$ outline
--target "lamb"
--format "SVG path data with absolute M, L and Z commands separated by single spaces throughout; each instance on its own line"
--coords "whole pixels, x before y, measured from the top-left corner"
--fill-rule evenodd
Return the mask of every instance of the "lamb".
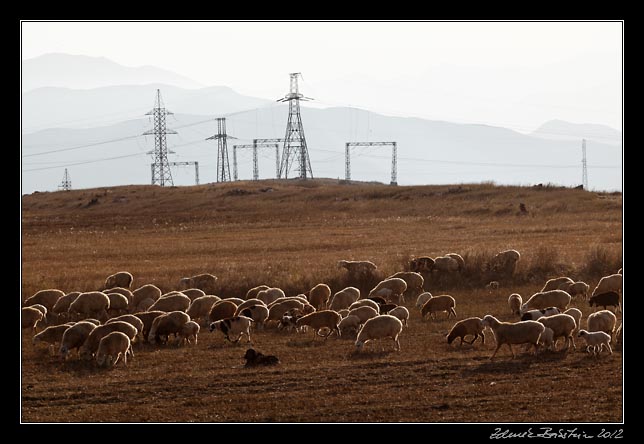
M 273 355 L 265 355 L 260 352 L 255 351 L 253 348 L 248 348 L 244 356 L 245 361 L 246 359 L 245 367 L 250 367 L 260 365 L 274 365 L 279 363 L 279 359 Z
M 352 303 L 349 307 L 349 311 L 353 309 L 358 308 L 364 306 L 368 306 L 373 308 L 374 310 L 379 311 L 380 309 L 380 305 L 374 301 L 370 299 L 362 299 Z
M 190 316 L 191 320 L 201 321 L 201 325 L 206 325 L 208 321 L 209 314 L 214 304 L 221 300 L 218 296 L 212 295 L 203 295 L 205 296 L 198 297 L 193 300 L 190 305 L 186 311 L 186 313 Z
M 69 307 L 74 300 L 81 294 L 81 292 L 75 291 L 64 295 L 57 300 L 50 312 L 55 314 L 58 319 L 64 318 L 62 319 L 68 318 L 68 311 Z
M 349 316 L 355 316 L 359 318 L 362 325 L 368 320 L 379 315 L 379 311 L 374 309 L 375 308 L 367 306 L 363 306 L 350 310 Z
M 205 296 L 206 294 L 203 290 L 196 288 L 191 288 L 187 289 L 181 290 L 181 294 L 182 293 L 188 297 L 193 301 L 197 298 L 200 297 Z
M 421 274 L 414 272 L 397 272 L 386 279 L 399 278 L 405 281 L 407 286 L 407 290 L 412 294 L 419 294 L 423 292 L 424 279 Z
M 616 326 L 616 318 L 615 314 L 608 310 L 603 310 L 590 314 L 587 319 L 587 331 L 592 332 L 598 331 L 602 331 L 612 336 Z
M 520 252 L 511 249 L 500 252 L 495 255 L 488 264 L 489 270 L 495 273 L 510 276 L 515 272 L 517 263 L 520 259 Z
M 536 356 L 540 337 L 543 333 L 546 327 L 542 323 L 535 321 L 521 321 L 514 323 L 501 322 L 492 315 L 486 315 L 482 320 L 484 327 L 489 327 L 493 332 L 497 343 L 496 348 L 490 360 L 494 358 L 500 347 L 504 344 L 508 345 L 512 353 L 513 358 L 516 356 L 512 347 L 513 344 L 522 344 L 526 343 L 534 345 Z
M 521 321 L 530 320 L 537 320 L 543 316 L 549 316 L 561 313 L 559 309 L 555 307 L 547 307 L 549 308 L 538 310 L 528 310 L 522 314 L 520 319 Z
M 265 305 L 261 304 L 247 307 L 240 311 L 235 313 L 235 317 L 241 315 L 251 318 L 258 329 L 263 329 L 264 325 L 269 317 L 269 309 Z
M 327 308 L 331 294 L 331 290 L 329 286 L 323 283 L 320 283 L 313 287 L 308 293 L 308 302 L 318 310 L 322 310 Z
M 156 286 L 152 284 L 145 284 L 132 292 L 133 297 L 131 302 L 130 309 L 131 312 L 138 310 L 138 308 L 142 301 L 150 298 L 154 302 L 160 298 L 163 292 Z
M 127 366 L 127 355 L 134 356 L 130 339 L 126 334 L 118 331 L 113 331 L 105 336 L 100 340 L 96 355 L 96 361 L 100 368 L 106 364 L 110 367 L 115 366 L 122 356 L 124 365 Z
M 556 342 L 559 337 L 563 337 L 565 340 L 565 345 L 564 349 L 568 350 L 572 341 L 573 348 L 577 349 L 574 340 L 574 332 L 577 327 L 575 320 L 571 315 L 561 313 L 548 316 L 544 316 L 536 320 L 544 325 L 544 326 L 553 330 L 553 344 L 556 351 Z
M 546 327 L 544 331 L 541 335 L 539 341 L 539 345 L 544 347 L 545 349 L 552 350 L 553 348 L 555 343 L 554 338 L 554 331 L 550 328 Z
M 300 310 L 304 310 L 304 303 L 295 298 L 289 300 L 285 300 L 279 303 L 270 306 L 267 321 L 279 321 L 286 312 L 294 308 Z
M 423 292 L 417 298 L 415 306 L 420 309 L 427 301 L 428 300 L 433 297 L 431 293 L 429 292 Z
M 556 307 L 561 311 L 566 310 L 571 301 L 571 295 L 562 290 L 551 290 L 544 292 L 539 292 L 532 295 L 521 307 L 520 310 L 522 314 L 531 309 L 544 309 L 550 307 Z
M 348 272 L 349 276 L 355 278 L 363 278 L 372 276 L 378 267 L 372 262 L 368 261 L 354 261 L 340 260 L 337 264 L 337 268 L 345 268 Z
M 108 313 L 114 316 L 127 313 L 127 311 L 130 301 L 127 297 L 120 293 L 106 293 L 109 299 L 109 308 Z
M 252 319 L 245 316 L 235 316 L 212 322 L 210 325 L 210 332 L 217 330 L 221 331 L 224 334 L 225 338 L 231 342 L 238 343 L 244 333 L 247 337 L 247 342 L 251 343 L 250 328 L 252 321 Z M 230 336 L 237 337 L 233 342 L 230 338 Z
M 198 340 L 198 336 L 200 329 L 199 324 L 194 321 L 188 321 L 182 326 L 178 334 L 179 339 L 177 345 L 179 346 L 185 344 L 183 343 L 191 344 L 190 338 L 194 338 L 194 345 L 196 345 Z
M 614 291 L 604 292 L 606 293 L 595 294 L 588 299 L 590 307 L 596 306 L 601 307 L 607 310 L 607 307 L 615 307 L 615 312 L 621 310 L 620 299 L 620 294 Z
M 403 326 L 408 326 L 408 321 L 410 314 L 407 308 L 403 306 L 398 306 L 393 309 L 388 311 L 389 312 L 385 313 L 396 317 L 403 323 Z
M 459 262 L 451 257 L 445 256 L 435 257 L 433 268 L 434 271 L 450 273 L 455 272 L 459 270 Z
M 332 298 L 329 307 L 330 310 L 338 310 L 348 308 L 353 302 L 357 301 L 360 297 L 360 290 L 355 287 L 347 287 L 335 293 Z
M 285 297 L 284 291 L 277 287 L 274 287 L 259 291 L 256 296 L 256 298 L 262 301 L 267 305 L 268 305 L 272 302 L 281 297 Z
M 162 343 L 166 343 L 170 334 L 174 334 L 176 338 L 179 334 L 183 325 L 190 321 L 190 317 L 185 312 L 177 310 L 166 313 L 155 318 L 152 324 L 148 337 L 148 342 L 154 344 L 158 342 Z
M 508 300 L 508 304 L 510 309 L 513 314 L 520 316 L 520 311 L 522 303 L 522 298 L 518 293 L 514 293 L 509 296 Z
M 338 326 L 341 333 L 340 337 L 350 339 L 355 337 L 362 323 L 360 319 L 356 316 L 352 315 L 348 315 L 342 319 Z
M 35 334 L 37 323 L 43 320 L 44 318 L 42 311 L 36 308 L 31 306 L 27 307 L 23 307 L 21 311 L 21 325 L 22 329 L 31 329 Z
M 425 319 L 426 315 L 429 313 L 431 318 L 435 320 L 435 313 L 440 312 L 447 312 L 447 316 L 448 320 L 452 313 L 456 318 L 455 304 L 455 300 L 452 296 L 446 295 L 440 295 L 438 296 L 434 296 L 428 299 L 426 303 L 422 306 L 421 311 L 421 319 Z
M 152 324 L 155 318 L 166 313 L 158 310 L 153 310 L 151 311 L 146 311 L 134 313 L 134 315 L 142 321 L 144 326 L 141 333 L 144 341 L 148 338 L 150 330 L 151 330 Z
M 564 284 L 570 285 L 575 283 L 573 279 L 564 276 L 564 277 L 553 278 L 548 280 L 544 286 L 539 292 L 543 292 L 558 289 Z
M 444 255 L 446 256 L 444 257 L 449 257 L 453 259 L 458 263 L 458 267 L 457 271 L 462 271 L 464 268 L 465 264 L 464 260 L 462 256 L 456 253 L 449 253 Z
M 71 314 L 79 314 L 85 317 L 92 317 L 96 316 L 98 319 L 107 320 L 108 316 L 107 311 L 109 308 L 110 299 L 105 293 L 97 291 L 92 291 L 90 292 L 82 292 L 70 305 L 68 311 Z
M 570 308 L 565 311 L 564 310 L 564 314 L 567 314 L 571 316 L 575 319 L 576 324 L 576 328 L 573 334 L 576 335 L 581 327 L 581 323 L 582 313 L 579 309 L 575 308 Z
M 75 323 L 64 331 L 60 344 L 59 352 L 62 360 L 66 360 L 70 351 L 76 349 L 78 355 L 80 356 L 80 349 L 86 341 L 90 334 L 97 326 L 91 322 L 85 321 L 80 321 Z
M 217 277 L 211 274 L 205 273 L 197 275 L 190 277 L 185 277 L 179 280 L 179 289 L 197 288 L 203 290 L 207 294 L 214 294 L 216 293 L 215 289 L 216 285 Z
M 213 305 L 208 316 L 209 323 L 210 323 L 235 316 L 235 312 L 237 311 L 237 305 L 230 301 L 226 300 L 222 300 L 213 304 Z
M 365 343 L 372 340 L 391 338 L 394 342 L 394 349 L 399 351 L 401 347 L 400 348 L 399 336 L 402 331 L 403 325 L 399 319 L 391 315 L 386 314 L 384 315 L 379 315 L 366 321 L 359 333 L 355 343 L 356 349 L 359 351 L 363 349 Z
M 583 329 L 578 332 L 578 337 L 582 337 L 586 340 L 587 348 L 586 349 L 589 353 L 592 348 L 592 353 L 596 356 L 601 353 L 605 346 L 609 350 L 609 354 L 612 354 L 612 349 L 610 344 L 612 336 L 602 331 L 589 332 Z
M 133 281 L 133 277 L 132 274 L 126 271 L 121 271 L 107 277 L 104 285 L 102 289 L 103 290 L 111 289 L 117 287 L 125 288 L 129 289 Z
M 23 306 L 30 306 L 35 304 L 39 304 L 45 306 L 47 310 L 51 311 L 58 300 L 66 294 L 62 291 L 57 289 L 49 289 L 45 290 L 41 290 L 37 292 L 33 295 L 24 301 Z
M 142 320 L 138 317 L 132 314 L 125 314 L 120 316 L 112 318 L 105 323 L 107 324 L 119 321 L 127 322 L 134 326 L 138 331 L 137 337 L 140 337 L 142 341 L 144 339 L 143 332 L 145 326 Z
M 563 290 L 569 293 L 573 298 L 579 295 L 581 295 L 585 301 L 588 296 L 589 285 L 582 281 L 578 281 L 571 283 L 565 283 L 559 286 L 558 290 L 559 289 Z
M 423 257 L 413 258 L 410 262 L 409 267 L 410 271 L 419 273 L 424 272 L 431 272 L 433 268 L 434 264 L 434 259 L 426 256 L 421 256 Z
M 249 298 L 251 299 L 247 299 L 242 303 L 238 305 L 235 314 L 236 315 L 240 314 L 242 310 L 258 305 L 262 305 L 262 306 L 266 307 L 266 304 L 262 301 L 256 298 Z
M 380 296 L 385 298 L 399 303 L 403 296 L 403 295 L 407 288 L 407 284 L 403 279 L 399 278 L 390 278 L 382 281 L 375 287 L 369 292 L 369 297 L 376 296 Z
M 80 359 L 91 360 L 98 348 L 100 340 L 109 333 L 116 331 L 126 334 L 130 341 L 133 340 L 138 333 L 138 330 L 132 325 L 126 322 L 120 321 L 116 321 L 111 323 L 98 326 L 90 332 L 86 340 L 79 350 Z
M 460 338 L 460 347 L 465 342 L 471 345 L 481 336 L 483 345 L 485 342 L 484 327 L 481 318 L 476 317 L 472 317 L 456 322 L 446 337 L 448 344 L 451 344 L 456 338 Z M 464 341 L 464 338 L 469 335 L 475 336 L 474 337 L 471 342 Z
M 338 312 L 331 310 L 324 310 L 318 311 L 303 316 L 297 320 L 296 327 L 299 331 L 304 326 L 310 326 L 314 332 L 314 340 L 316 335 L 323 336 L 318 332 L 322 329 L 325 328 L 329 330 L 328 334 L 324 336 L 326 340 L 333 331 L 337 331 L 338 336 L 341 336 L 339 325 L 342 319 Z
M 592 295 L 600 294 L 612 291 L 620 293 L 622 292 L 622 280 L 623 282 L 622 274 L 617 273 L 612 275 L 602 277 L 593 291 Z
M 266 290 L 270 288 L 269 286 L 265 285 L 260 285 L 255 287 L 248 290 L 246 294 L 246 300 L 254 298 L 256 298 L 258 293 L 263 290 Z
M 32 340 L 34 344 L 41 342 L 49 344 L 48 348 L 51 356 L 55 353 L 55 345 L 60 343 L 62 339 L 64 333 L 70 326 L 66 324 L 54 326 L 49 326 L 39 333 L 34 336 Z
M 189 307 L 192 302 L 189 297 L 180 292 L 171 293 L 160 298 L 151 306 L 149 307 L 148 311 L 158 310 L 167 312 L 176 311 L 181 311 L 185 312 Z

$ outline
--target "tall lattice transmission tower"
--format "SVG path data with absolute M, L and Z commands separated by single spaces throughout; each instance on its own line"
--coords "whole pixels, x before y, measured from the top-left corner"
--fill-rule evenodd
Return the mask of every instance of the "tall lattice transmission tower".
M 584 190 L 588 190 L 588 180 L 587 169 L 586 148 L 586 140 L 582 138 L 582 185 Z
M 67 168 L 65 168 L 64 175 L 61 184 L 57 187 L 60 189 L 64 191 L 70 191 L 72 188 L 71 180 L 69 175 L 68 172 Z
M 289 101 L 289 113 L 284 143 L 279 172 L 279 178 L 287 178 L 293 163 L 297 163 L 297 170 L 301 179 L 313 178 L 311 166 L 300 113 L 300 100 L 312 100 L 299 93 L 298 86 L 298 77 L 302 73 L 290 73 L 290 92 L 285 97 L 277 100 L 283 102 Z
M 218 143 L 217 160 L 217 182 L 227 182 L 231 181 L 230 165 L 229 160 L 227 146 L 227 139 L 235 139 L 237 138 L 226 134 L 226 118 L 216 118 L 218 130 L 218 133 L 206 139 L 207 140 L 211 140 L 216 139 Z
M 177 132 L 166 127 L 166 116 L 174 113 L 167 110 L 163 105 L 160 90 L 157 89 L 154 108 L 145 115 L 152 115 L 154 120 L 154 125 L 153 129 L 143 133 L 143 135 L 155 135 L 155 146 L 154 151 L 148 152 L 148 154 L 153 154 L 154 158 L 151 168 L 151 182 L 153 185 L 157 184 L 161 186 L 169 185 L 173 186 L 173 181 L 167 156 L 168 152 L 166 138 L 166 134 L 177 134 Z

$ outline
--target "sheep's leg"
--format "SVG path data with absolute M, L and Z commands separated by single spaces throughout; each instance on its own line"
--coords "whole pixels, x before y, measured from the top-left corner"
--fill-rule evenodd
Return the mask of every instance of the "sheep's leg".
M 508 345 L 512 354 L 513 358 L 516 358 L 516 356 L 512 346 L 513 345 L 508 343 Z
M 394 349 L 398 351 L 400 351 L 400 345 L 399 341 L 398 336 L 396 336 L 393 338 L 394 342 Z
M 482 344 L 485 344 L 485 336 L 483 332 L 480 333 L 480 334 L 482 338 Z
M 497 346 L 493 354 L 490 358 L 491 361 L 495 356 L 502 344 L 497 344 Z
M 112 367 L 116 366 L 121 356 L 121 352 L 117 353 L 116 358 L 111 364 Z M 111 357 L 112 359 L 114 358 L 112 357 Z
M 611 354 L 613 354 L 611 344 L 610 346 L 610 342 L 608 343 L 606 343 L 606 345 L 609 351 L 609 354 L 613 355 Z

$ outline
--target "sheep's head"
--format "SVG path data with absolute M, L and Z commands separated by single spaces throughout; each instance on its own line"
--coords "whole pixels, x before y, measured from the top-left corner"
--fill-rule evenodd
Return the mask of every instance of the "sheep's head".
M 449 344 L 451 344 L 456 337 L 456 333 L 455 335 L 454 332 L 450 332 L 446 337 L 448 345 Z
M 221 321 L 214 321 L 216 322 L 212 322 L 209 326 L 209 331 L 212 332 L 220 328 L 219 326 L 221 325 Z
M 89 349 L 82 347 L 81 348 L 79 351 L 79 357 L 84 360 L 91 360 L 93 356 L 93 353 L 90 352 Z

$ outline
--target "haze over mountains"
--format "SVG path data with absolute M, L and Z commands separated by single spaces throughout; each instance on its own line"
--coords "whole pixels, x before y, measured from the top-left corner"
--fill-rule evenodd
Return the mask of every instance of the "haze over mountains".
M 177 129 L 178 135 L 168 135 L 168 146 L 174 153 L 169 156 L 169 161 L 199 161 L 201 183 L 214 182 L 216 175 L 216 142 L 204 140 L 216 132 L 215 117 L 226 117 L 227 133 L 238 138 L 227 141 L 232 172 L 233 168 L 233 145 L 252 143 L 252 138 L 283 138 L 289 106 L 272 100 L 243 96 L 224 86 L 205 87 L 181 75 L 152 67 L 127 68 L 103 58 L 51 54 L 23 61 L 22 130 L 22 193 L 56 190 L 67 165 L 74 188 L 150 183 L 151 156 L 145 153 L 154 148 L 154 137 L 140 135 L 153 127 L 146 113 L 153 107 L 156 88 L 161 90 L 165 106 L 176 114 L 167 117 L 168 127 Z M 345 143 L 351 141 L 396 141 L 398 146 L 398 181 L 399 185 L 481 182 L 528 185 L 547 182 L 574 187 L 581 183 L 581 139 L 586 137 L 589 184 L 592 190 L 622 190 L 622 157 L 621 132 L 603 125 L 582 125 L 554 120 L 546 123 L 528 135 L 506 128 L 387 116 L 354 108 L 313 108 L 302 102 L 302 116 L 314 177 L 345 178 Z M 360 147 L 351 149 L 351 177 L 355 180 L 372 180 L 389 183 L 391 168 L 391 148 Z M 260 178 L 275 178 L 275 148 L 261 149 L 259 158 Z M 237 151 L 239 179 L 252 178 L 250 150 Z M 172 170 L 175 185 L 194 185 L 194 169 L 178 167 Z

